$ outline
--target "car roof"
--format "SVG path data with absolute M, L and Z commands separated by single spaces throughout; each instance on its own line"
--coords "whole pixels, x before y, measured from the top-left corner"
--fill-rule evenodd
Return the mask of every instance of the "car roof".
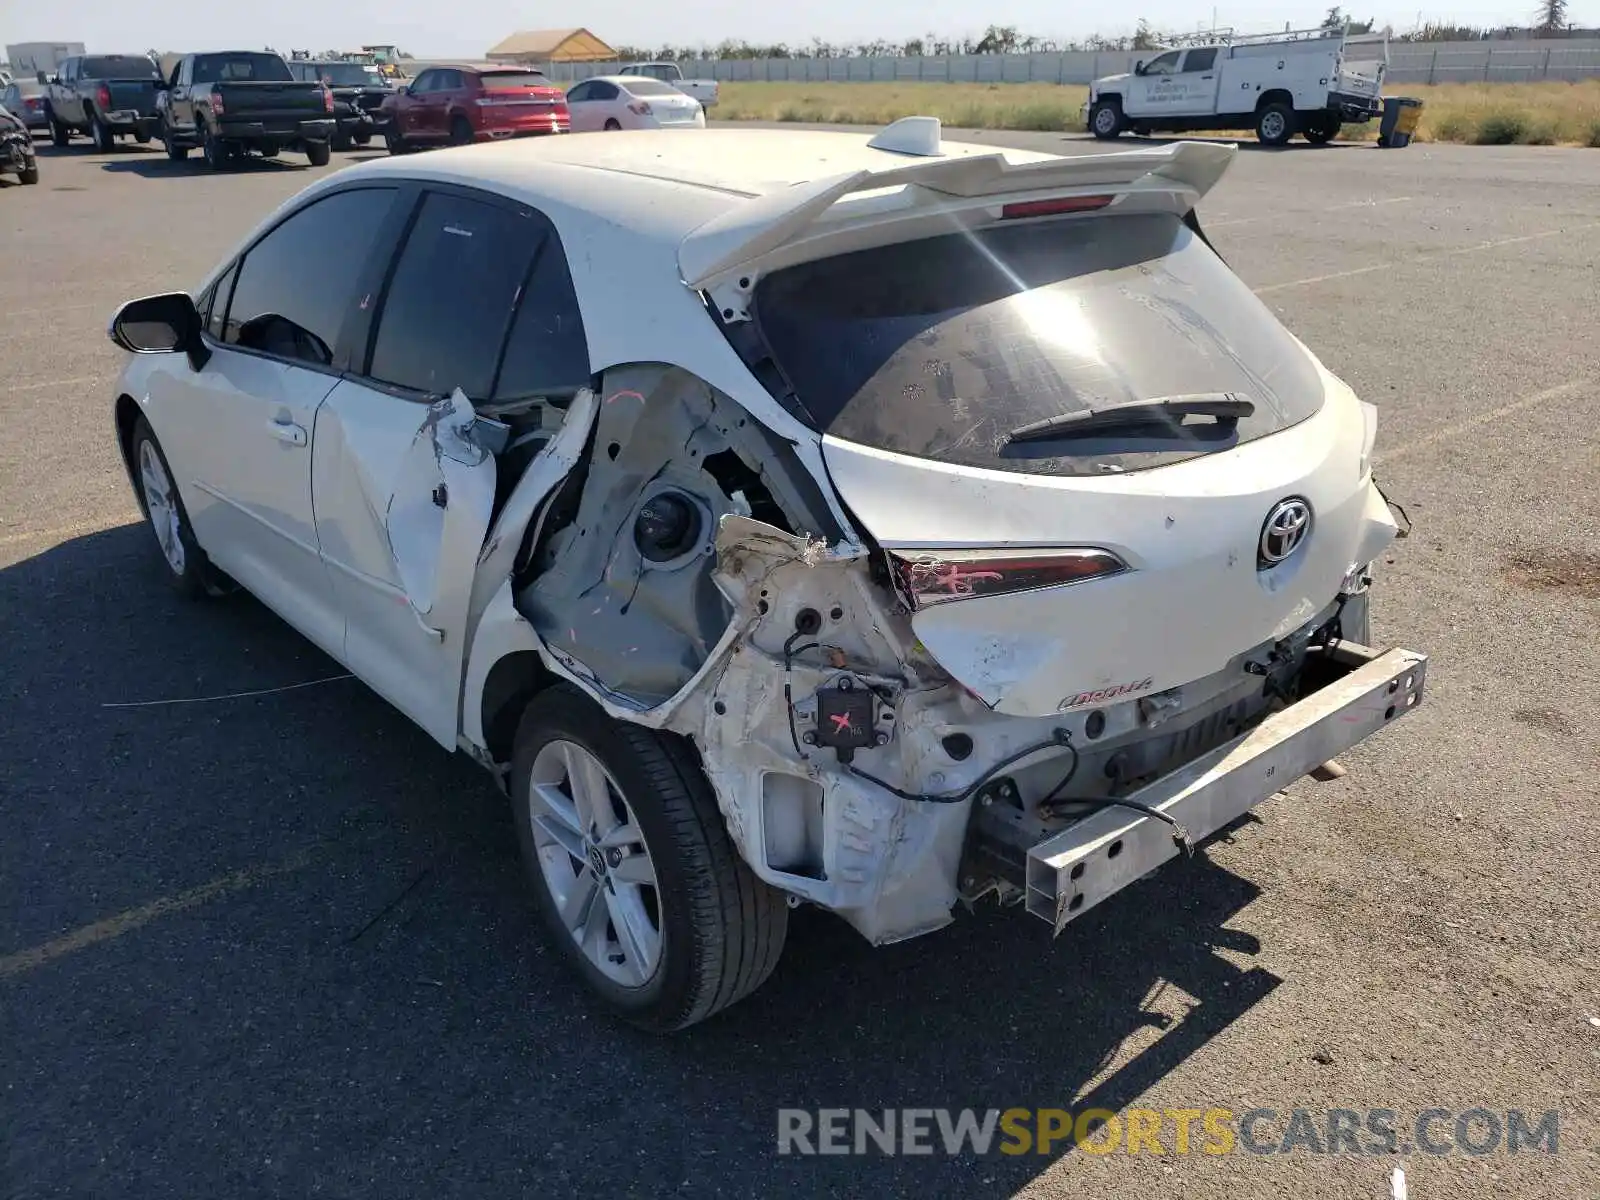
M 523 139 L 430 154 L 425 158 L 379 159 L 340 174 L 392 172 L 429 176 L 433 167 L 446 168 L 453 181 L 499 191 L 537 206 L 539 194 L 557 190 L 557 176 L 566 176 L 614 196 L 636 191 L 642 201 L 662 186 L 689 193 L 703 192 L 714 211 L 728 206 L 709 199 L 718 194 L 729 199 L 765 195 L 802 183 L 861 170 L 888 171 L 918 160 L 902 154 L 870 147 L 867 134 L 801 130 L 713 129 L 677 132 L 633 131 Z M 944 159 L 1001 154 L 1012 163 L 1042 162 L 1059 156 L 945 139 L 941 145 Z

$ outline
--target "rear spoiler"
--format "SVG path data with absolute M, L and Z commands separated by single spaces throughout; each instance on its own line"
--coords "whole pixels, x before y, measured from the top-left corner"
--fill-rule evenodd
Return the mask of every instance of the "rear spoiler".
M 1166 146 L 1112 154 L 1088 154 L 1015 164 L 1000 153 L 926 159 L 883 170 L 865 169 L 812 181 L 749 199 L 692 231 L 679 246 L 678 260 L 683 280 L 698 290 L 720 276 L 802 238 L 838 201 L 851 194 L 909 185 L 940 199 L 969 200 L 1061 189 L 1174 190 L 1192 193 L 1191 207 L 1220 179 L 1235 155 L 1234 145 L 1180 142 Z

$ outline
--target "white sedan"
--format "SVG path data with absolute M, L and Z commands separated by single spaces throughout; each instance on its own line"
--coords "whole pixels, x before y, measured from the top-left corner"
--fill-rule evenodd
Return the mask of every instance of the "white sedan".
M 705 128 L 705 111 L 699 101 L 662 81 L 640 76 L 592 77 L 573 86 L 566 92 L 572 132 L 681 128 Z
M 552 944 L 606 1006 L 648 1029 L 679 1030 L 748 995 L 773 971 L 794 904 L 829 908 L 877 945 L 928 933 L 986 894 L 1062 926 L 1416 705 L 1424 656 L 1366 648 L 1369 571 L 1397 530 L 1370 473 L 1374 415 L 1275 319 L 1207 244 L 1192 207 L 1231 162 L 1232 147 L 1188 144 L 1071 158 L 941 142 L 936 122 L 920 117 L 877 135 L 713 129 L 700 137 L 548 138 L 366 162 L 320 179 L 267 218 L 194 290 L 129 301 L 110 326 L 128 361 L 113 402 L 118 444 L 171 585 L 195 599 L 247 589 L 430 734 L 488 769 L 508 793 L 533 895 Z

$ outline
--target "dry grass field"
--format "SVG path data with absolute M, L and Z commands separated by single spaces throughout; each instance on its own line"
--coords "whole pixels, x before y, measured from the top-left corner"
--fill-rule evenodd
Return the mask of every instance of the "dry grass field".
M 1084 87 L 1035 84 L 907 83 L 724 83 L 715 115 L 720 119 L 878 125 L 909 114 L 934 115 L 951 127 L 1045 131 L 1082 129 L 1080 111 L 1088 90 Z M 1420 97 L 1425 102 L 1417 140 L 1485 144 L 1552 144 L 1600 147 L 1600 80 L 1578 83 L 1398 85 L 1393 92 Z M 1344 140 L 1370 140 L 1376 136 L 1377 122 L 1344 127 Z

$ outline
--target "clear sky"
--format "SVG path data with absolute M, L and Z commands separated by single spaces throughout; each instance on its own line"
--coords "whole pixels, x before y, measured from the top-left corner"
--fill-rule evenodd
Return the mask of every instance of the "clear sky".
M 77 0 L 67 5 L 33 0 L 0 0 L 0 42 L 71 40 L 101 52 L 273 46 L 279 50 L 353 48 L 363 43 L 392 43 L 417 56 L 477 56 L 511 31 L 582 24 L 612 45 L 713 44 L 726 37 L 803 44 L 815 36 L 831 42 L 857 42 L 879 38 L 899 40 L 932 32 L 947 37 L 980 34 L 986 24 L 1016 25 L 1023 34 L 1059 39 L 1128 33 L 1141 15 L 1157 28 L 1191 29 L 1210 25 L 1212 6 L 1183 0 L 1145 0 L 1130 6 L 1068 6 L 1056 0 L 999 0 L 986 5 L 955 4 L 950 0 L 823 0 L 770 6 L 729 0 L 677 0 L 643 4 L 635 0 L 590 0 L 586 3 L 518 6 L 498 0 L 389 0 L 370 6 L 314 0 L 223 0 L 180 5 L 173 0 Z M 1298 28 L 1318 24 L 1328 4 L 1294 0 L 1289 4 L 1248 0 L 1217 5 L 1218 23 L 1250 31 L 1276 29 L 1289 20 Z M 1422 19 L 1481 26 L 1529 23 L 1538 0 L 1466 0 L 1447 8 L 1420 10 Z M 1404 29 L 1416 24 L 1420 11 L 1396 0 L 1347 6 L 1348 15 Z M 1569 0 L 1568 20 L 1583 25 L 1600 25 L 1600 0 Z

